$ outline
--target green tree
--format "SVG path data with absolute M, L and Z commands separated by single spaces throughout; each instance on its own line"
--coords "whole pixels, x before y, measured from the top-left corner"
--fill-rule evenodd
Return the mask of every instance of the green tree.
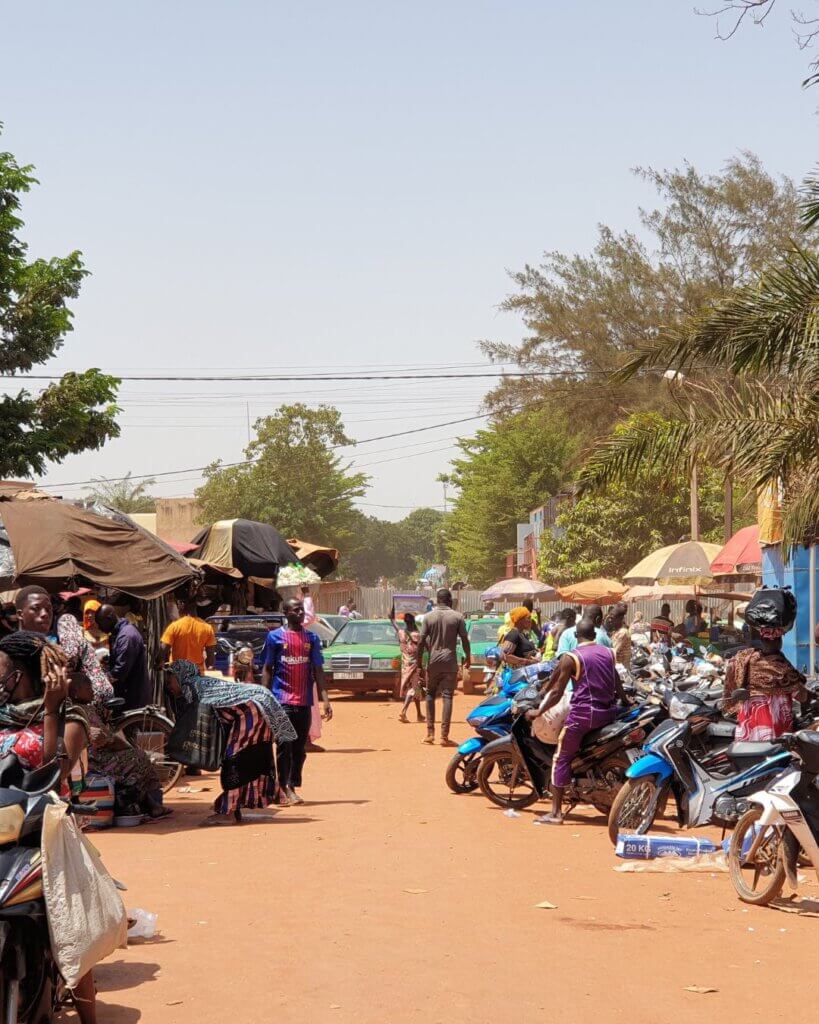
M 26 244 L 19 238 L 23 222 L 19 215 L 22 197 L 36 183 L 31 166 L 20 166 L 11 153 L 0 152 L 0 374 L 7 376 L 30 372 L 34 366 L 47 362 L 61 347 L 66 334 L 72 329 L 72 314 L 66 302 L 76 297 L 86 272 L 78 251 L 61 258 L 28 260 Z M 118 436 L 116 397 L 118 379 L 92 368 L 82 373 L 67 373 L 36 396 L 24 389 L 0 397 L 0 476 L 27 476 L 42 472 L 48 461 L 61 462 L 67 455 L 101 447 L 109 438 Z
M 206 521 L 228 518 L 244 518 L 271 524 L 286 536 L 296 536 L 312 542 L 336 547 L 343 551 L 353 542 L 359 515 L 352 502 L 365 494 L 368 476 L 351 472 L 334 450 L 354 444 L 345 433 L 338 409 L 324 405 L 314 408 L 297 403 L 282 406 L 272 415 L 255 422 L 256 437 L 245 450 L 247 462 L 237 466 L 223 466 L 217 461 L 205 470 L 205 482 L 195 493 Z
M 547 252 L 539 266 L 528 266 L 511 276 L 517 288 L 502 304 L 503 309 L 520 315 L 528 332 L 521 345 L 483 343 L 482 348 L 493 359 L 517 363 L 523 370 L 551 375 L 504 381 L 489 397 L 493 409 L 512 410 L 529 401 L 562 401 L 573 404 L 574 429 L 598 433 L 621 419 L 622 410 L 656 409 L 668 411 L 674 407 L 666 387 L 658 387 L 657 376 L 610 380 L 609 373 L 622 367 L 640 348 L 652 344 L 661 333 L 752 280 L 761 267 L 799 231 L 799 196 L 791 180 L 771 177 L 754 154 L 746 153 L 727 162 L 720 174 L 704 175 L 689 165 L 673 170 L 636 169 L 635 173 L 653 186 L 662 202 L 653 209 L 639 209 L 639 233 L 600 226 L 597 244 L 589 255 Z
M 133 482 L 130 471 L 123 479 L 111 480 L 104 478 L 95 479 L 92 487 L 85 488 L 89 501 L 97 502 L 124 513 L 139 513 L 154 512 L 156 500 L 148 491 L 157 482 L 152 478 Z
M 464 455 L 453 460 L 453 477 L 458 490 L 452 511 L 444 528 L 451 577 L 465 579 L 471 584 L 481 586 L 492 582 L 503 574 L 505 555 L 514 546 L 516 523 L 528 520 L 529 512 L 559 490 L 577 445 L 561 413 L 533 409 L 500 420 L 472 437 L 457 442 Z
M 364 585 L 372 585 L 382 576 L 399 586 L 414 586 L 420 572 L 432 562 L 443 560 L 443 526 L 445 518 L 441 511 L 430 508 L 418 508 L 398 522 L 389 522 L 370 516 L 361 515 L 357 529 L 354 549 L 344 558 L 339 570 L 340 575 L 350 575 Z
M 659 472 L 688 472 L 692 464 L 717 466 L 752 489 L 772 488 L 782 494 L 784 537 L 788 545 L 813 541 L 819 528 L 819 348 L 816 329 L 816 311 L 819 306 L 819 260 L 814 239 L 807 233 L 798 244 L 792 243 L 761 274 L 720 303 L 659 336 L 626 366 L 622 374 L 635 378 L 658 369 L 673 372 L 678 400 L 677 416 L 657 431 L 636 421 L 601 444 L 585 465 L 578 484 L 587 493 L 617 482 L 628 483 L 638 477 L 641 466 L 648 462 Z M 802 211 L 807 231 L 819 222 L 819 180 L 807 180 Z
M 549 583 L 560 584 L 600 576 L 619 578 L 649 552 L 663 545 L 675 543 L 690 536 L 690 491 L 684 474 L 653 471 L 644 464 L 628 484 L 614 482 L 598 493 L 584 495 L 571 504 L 567 503 L 557 519 L 555 530 L 541 537 L 538 562 L 539 578 Z M 722 541 L 724 493 L 721 474 L 709 470 L 700 479 L 699 500 L 701 536 L 704 541 Z M 667 427 L 667 421 L 657 414 L 648 413 L 633 417 L 615 431 L 615 435 L 623 435 L 639 424 L 645 430 L 659 431 Z

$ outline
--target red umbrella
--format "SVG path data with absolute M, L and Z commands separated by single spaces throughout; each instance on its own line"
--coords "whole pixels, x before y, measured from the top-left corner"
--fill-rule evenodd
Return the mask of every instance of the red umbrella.
M 711 563 L 711 569 L 714 575 L 756 576 L 762 574 L 762 554 L 759 542 L 759 527 L 755 524 L 741 529 L 735 533 L 720 551 Z

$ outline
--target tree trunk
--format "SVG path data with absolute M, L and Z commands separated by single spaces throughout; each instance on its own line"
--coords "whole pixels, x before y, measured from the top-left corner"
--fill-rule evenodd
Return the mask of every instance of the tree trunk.
M 690 509 L 691 531 L 691 539 L 699 542 L 700 536 L 698 498 L 698 474 L 696 464 L 692 468 L 690 482 Z

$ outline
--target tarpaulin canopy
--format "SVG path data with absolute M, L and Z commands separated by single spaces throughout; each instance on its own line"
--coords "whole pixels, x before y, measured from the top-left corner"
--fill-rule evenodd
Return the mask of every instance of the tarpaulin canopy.
M 595 578 L 557 588 L 560 597 L 569 602 L 580 604 L 611 604 L 620 600 L 626 589 L 624 585 L 613 579 L 601 578 Z
M 759 528 L 756 523 L 738 530 L 719 551 L 711 564 L 711 570 L 715 576 L 736 576 L 754 577 L 762 575 L 762 552 L 759 541 Z
M 673 584 L 706 586 L 712 583 L 714 577 L 711 568 L 711 563 L 721 549 L 718 545 L 695 541 L 689 541 L 660 548 L 644 558 L 623 577 L 628 584 L 633 585 Z
M 340 555 L 337 549 L 315 545 L 295 538 L 288 539 L 288 544 L 294 551 L 299 561 L 315 571 L 319 577 L 324 578 L 334 571 L 337 567 Z
M 245 576 L 269 580 L 275 578 L 280 567 L 298 561 L 297 556 L 282 535 L 271 525 L 243 519 L 218 521 L 200 531 L 191 541 L 198 546 L 195 557 L 212 565 L 238 569 Z
M 39 584 L 46 587 L 63 584 L 68 580 L 87 581 L 145 599 L 155 598 L 196 578 L 196 572 L 184 558 L 159 539 L 133 523 L 127 516 L 98 506 L 91 510 L 48 496 L 29 491 L 10 498 L 0 497 L 0 514 L 8 542 L 0 557 L 16 585 Z
M 536 580 L 517 577 L 516 578 L 504 579 L 498 581 L 480 595 L 482 601 L 495 601 L 522 600 L 526 598 L 545 600 L 555 600 L 558 596 L 557 591 L 549 585 Z

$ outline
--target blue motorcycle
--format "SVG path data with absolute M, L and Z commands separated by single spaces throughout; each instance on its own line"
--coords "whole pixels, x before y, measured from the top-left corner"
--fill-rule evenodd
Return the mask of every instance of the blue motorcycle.
M 481 751 L 489 742 L 509 735 L 513 720 L 512 705 L 514 696 L 526 687 L 551 671 L 551 663 L 540 663 L 516 669 L 504 668 L 501 672 L 498 692 L 486 698 L 469 713 L 466 720 L 478 733 L 460 745 L 448 765 L 446 772 L 446 783 L 455 794 L 471 793 L 478 787 L 477 774 Z
M 678 823 L 688 828 L 714 824 L 730 829 L 749 808 L 751 795 L 762 788 L 788 764 L 790 756 L 782 743 L 734 742 L 720 752 L 720 756 L 704 754 L 695 743 L 697 724 L 717 723 L 721 713 L 691 693 L 678 693 L 671 698 L 669 708 L 670 718 L 656 727 L 643 746 L 644 754 L 626 770 L 626 780 L 611 808 L 608 824 L 609 837 L 615 846 L 619 834 L 645 834 L 672 794 L 676 802 Z M 730 733 L 732 725 L 719 722 L 718 729 L 724 724 Z M 737 690 L 733 696 L 746 692 Z

